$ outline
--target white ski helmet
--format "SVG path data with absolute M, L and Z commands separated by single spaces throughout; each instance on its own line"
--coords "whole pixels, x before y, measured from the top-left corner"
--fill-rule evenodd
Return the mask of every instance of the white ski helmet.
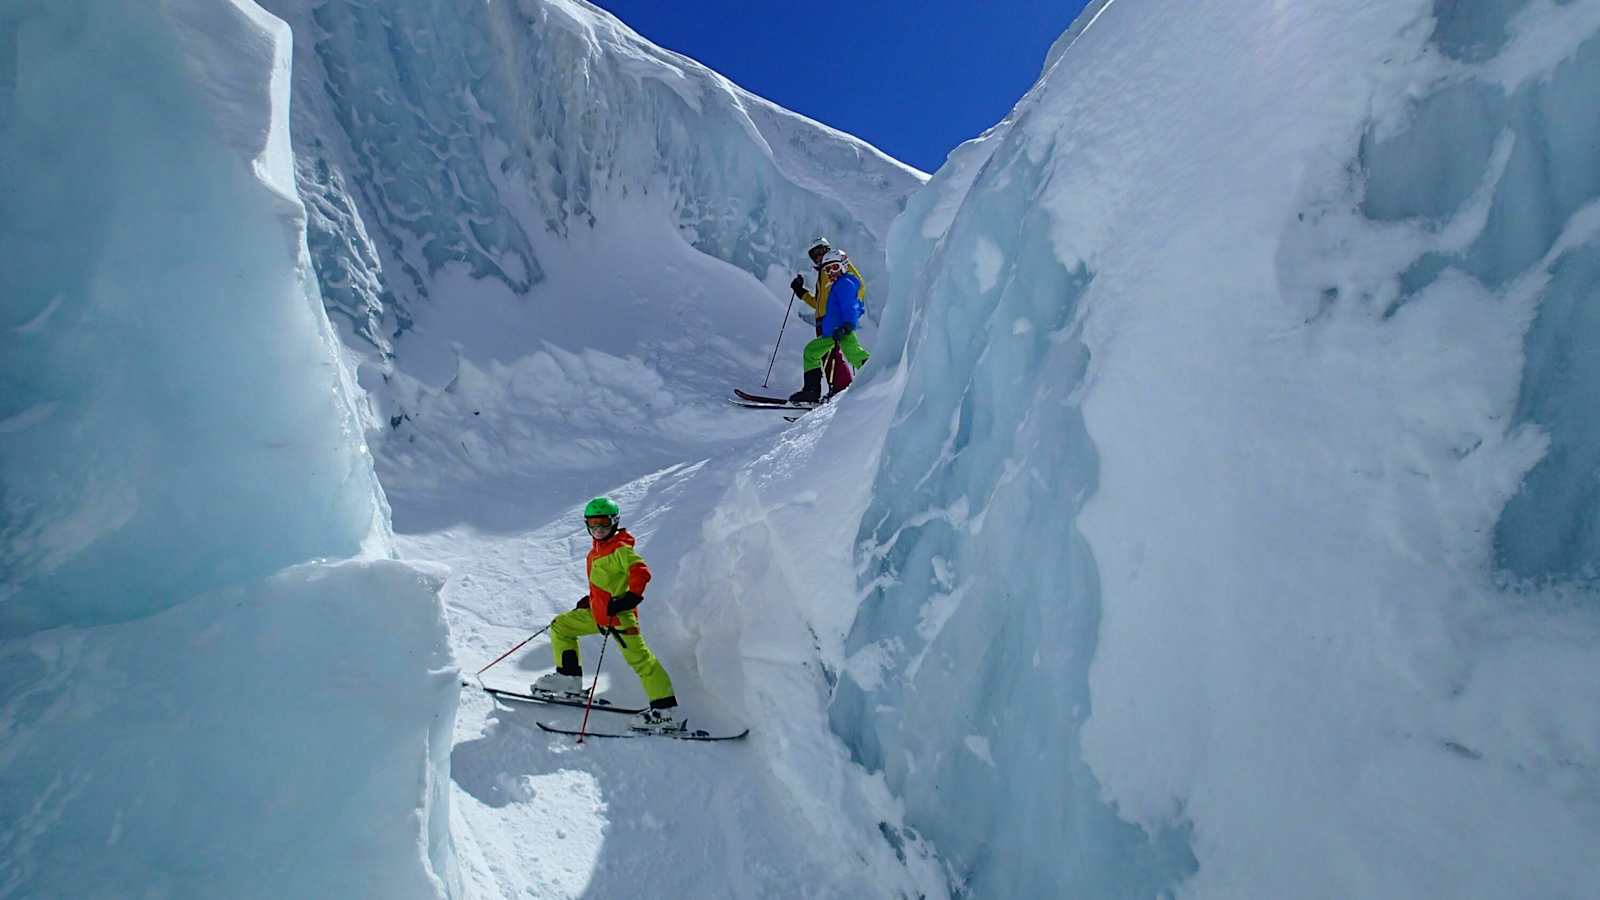
M 823 257 L 819 263 L 819 267 L 824 269 L 830 265 L 836 263 L 842 268 L 849 264 L 847 255 L 840 251 L 834 250 L 829 250 Z

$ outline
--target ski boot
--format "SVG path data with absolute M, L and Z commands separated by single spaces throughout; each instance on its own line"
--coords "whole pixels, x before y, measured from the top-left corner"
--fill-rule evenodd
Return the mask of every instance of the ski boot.
M 532 684 L 532 691 L 534 695 L 545 694 L 552 695 L 558 698 L 584 697 L 585 693 L 583 689 L 581 676 L 565 674 L 559 670 L 541 676 Z
M 816 406 L 822 401 L 822 387 L 823 373 L 822 368 L 817 369 L 809 370 L 804 373 L 804 385 L 801 390 L 790 395 L 788 399 L 789 403 L 798 406 Z
M 687 721 L 676 717 L 672 708 L 664 708 L 650 707 L 633 716 L 629 724 L 630 729 L 637 732 L 660 733 L 678 731 L 686 729 Z

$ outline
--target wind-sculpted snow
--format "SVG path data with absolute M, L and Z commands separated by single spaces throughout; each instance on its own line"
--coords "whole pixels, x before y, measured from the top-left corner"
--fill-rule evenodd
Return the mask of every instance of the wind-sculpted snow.
M 360 336 L 387 351 L 411 326 L 421 302 L 454 303 L 457 297 L 439 293 L 433 279 L 445 267 L 459 267 L 474 279 L 494 279 L 519 296 L 541 282 L 562 239 L 614 215 L 658 217 L 671 222 L 693 247 L 745 270 L 785 297 L 787 277 L 810 237 L 825 233 L 875 273 L 883 273 L 883 231 L 923 176 L 847 136 L 780 109 L 688 59 L 645 42 L 602 10 L 570 0 L 369 4 L 338 0 L 274 0 L 267 5 L 294 25 L 299 41 L 296 72 L 296 137 L 300 188 L 312 207 L 311 246 L 330 311 L 349 319 Z
M 955 152 L 890 232 L 893 285 L 875 362 L 900 366 L 905 385 L 859 534 L 863 600 L 844 648 L 849 654 L 829 715 L 835 732 L 906 801 L 905 823 L 928 839 L 967 895 L 1416 897 L 1581 897 L 1600 877 L 1591 848 L 1599 837 L 1600 627 L 1594 590 L 1599 439 L 1589 407 L 1600 385 L 1592 357 L 1600 273 L 1600 106 L 1600 2 L 1230 4 L 1215 0 L 1176 7 L 1122 0 L 1095 4 L 1052 51 L 1044 77 L 1001 125 Z
M 0 761 L 0 896 L 439 896 L 449 877 L 445 764 L 455 693 L 438 594 L 441 578 L 389 560 L 387 509 L 364 443 L 334 334 L 311 277 L 287 131 L 289 30 L 251 3 L 184 0 L 137 4 L 24 0 L 0 11 L 0 241 L 7 249 L 8 280 L 0 304 Z

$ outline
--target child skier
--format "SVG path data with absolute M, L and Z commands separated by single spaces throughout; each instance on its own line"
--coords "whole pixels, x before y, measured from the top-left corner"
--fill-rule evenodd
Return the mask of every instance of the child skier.
M 685 721 L 675 718 L 672 710 L 677 704 L 669 675 L 642 639 L 635 610 L 652 575 L 641 556 L 634 550 L 635 538 L 620 526 L 620 507 L 607 497 L 596 497 L 584 509 L 585 526 L 593 542 L 585 563 L 589 590 L 573 610 L 557 615 L 548 627 L 557 671 L 540 677 L 533 685 L 534 691 L 584 697 L 578 637 L 606 632 L 617 639 L 623 658 L 638 675 L 650 705 L 635 717 L 629 727 L 641 731 L 664 731 L 684 728 Z
M 818 337 L 806 344 L 803 350 L 804 386 L 788 398 L 791 403 L 817 404 L 822 401 L 823 359 L 837 348 L 852 367 L 859 368 L 869 360 L 870 354 L 860 343 L 855 332 L 864 309 L 860 296 L 863 290 L 860 278 L 844 254 L 830 249 L 823 254 L 819 263 L 818 288 Z
M 818 337 L 824 336 L 820 320 L 827 312 L 830 287 L 819 277 L 825 256 L 833 249 L 826 237 L 818 237 L 813 242 L 807 253 L 815 272 L 820 273 L 817 282 L 817 289 L 814 293 L 805 290 L 804 275 L 797 274 L 790 285 L 792 291 L 804 302 L 812 308 L 818 320 L 816 324 Z M 860 284 L 856 297 L 864 303 L 866 293 L 864 279 L 858 269 L 848 260 L 848 256 L 841 251 L 840 256 L 845 259 L 844 270 L 854 276 Z

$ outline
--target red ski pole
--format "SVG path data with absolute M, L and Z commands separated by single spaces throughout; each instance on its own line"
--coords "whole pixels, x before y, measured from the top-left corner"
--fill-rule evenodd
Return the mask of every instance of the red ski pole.
M 598 680 L 604 657 L 605 650 L 611 635 L 608 629 L 603 640 L 602 647 L 596 667 L 594 680 L 588 693 L 583 719 L 580 728 L 576 741 L 579 744 L 583 743 L 587 722 L 594 697 L 598 684 Z
M 549 630 L 550 625 L 548 625 L 534 633 L 524 640 L 507 651 L 490 663 L 479 670 L 474 676 L 479 682 L 482 687 L 481 675 L 489 669 L 510 655 L 535 638 Z

